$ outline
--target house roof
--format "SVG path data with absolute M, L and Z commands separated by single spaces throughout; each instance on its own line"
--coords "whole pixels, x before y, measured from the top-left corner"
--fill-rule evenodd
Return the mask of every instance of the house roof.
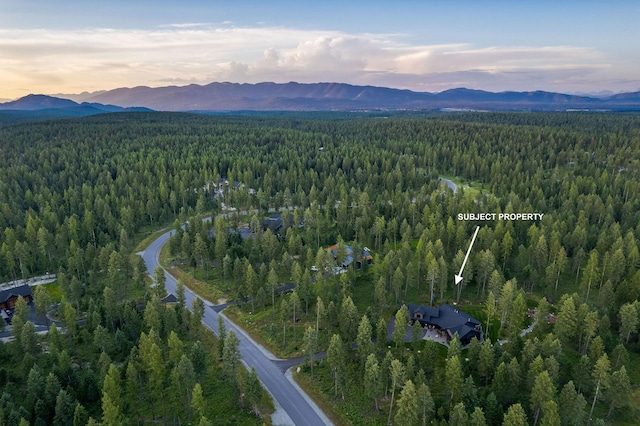
M 254 234 L 248 226 L 240 226 L 242 227 L 233 228 L 229 228 L 228 231 L 230 235 L 236 233 L 240 235 L 242 239 L 256 238 L 256 234 Z M 216 234 L 215 230 L 209 230 L 208 233 L 209 238 L 215 238 Z
M 342 261 L 342 266 L 347 267 L 354 261 L 353 248 L 348 245 L 344 246 L 346 253 L 345 258 L 343 262 Z M 367 260 L 372 259 L 372 257 L 368 248 L 364 247 L 362 251 L 362 257 L 358 258 L 357 261 Z M 338 244 L 334 244 L 325 250 L 330 251 L 334 258 L 337 258 L 338 248 Z
M 266 219 L 262 221 L 262 226 L 263 230 L 271 229 L 274 233 L 275 232 L 279 231 L 284 225 L 283 213 L 273 213 Z M 287 215 L 289 226 L 295 226 L 294 219 L 294 215 L 290 213 Z M 296 225 L 299 227 L 303 227 L 305 223 L 300 223 Z
M 24 297 L 33 295 L 31 289 L 28 284 L 23 284 L 23 285 L 7 289 L 0 291 L 0 303 L 6 303 L 10 298 L 20 296 Z
M 264 221 L 263 226 L 265 228 L 270 228 L 273 230 L 277 230 L 283 226 L 283 220 L 281 214 L 272 214 L 269 218 Z
M 242 239 L 256 238 L 256 234 L 254 234 L 248 226 L 242 226 L 244 227 L 239 227 L 234 230 L 234 232 L 239 233 Z
M 407 306 L 412 319 L 416 320 L 416 313 L 421 313 L 423 322 L 435 325 L 444 330 L 448 330 L 452 337 L 456 332 L 461 340 L 468 340 L 477 335 L 481 332 L 476 327 L 481 325 L 480 322 L 466 313 L 448 304 L 443 304 L 438 307 L 429 307 L 421 305 L 411 304 Z
M 170 293 L 161 300 L 162 303 L 177 303 L 177 297 L 174 295 Z

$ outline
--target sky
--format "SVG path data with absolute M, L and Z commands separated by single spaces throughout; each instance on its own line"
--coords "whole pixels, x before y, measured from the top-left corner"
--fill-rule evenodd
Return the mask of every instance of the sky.
M 539 0 L 497 1 L 486 0 L 410 1 L 351 0 L 347 1 L 219 0 L 0 0 L 0 100 L 14 99 L 30 94 L 75 94 L 123 87 L 204 84 L 216 81 L 245 83 L 270 82 L 336 82 L 436 92 L 458 87 L 496 91 L 546 90 L 567 93 L 627 92 L 640 90 L 640 1 Z

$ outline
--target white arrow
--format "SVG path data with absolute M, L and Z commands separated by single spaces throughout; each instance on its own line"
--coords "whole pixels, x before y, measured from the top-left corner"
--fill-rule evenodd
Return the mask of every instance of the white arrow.
M 478 225 L 473 236 L 465 257 L 463 262 L 461 266 L 459 274 L 455 275 L 455 284 L 458 285 L 463 278 L 462 275 L 465 266 L 469 256 L 471 250 L 477 235 L 480 227 Z

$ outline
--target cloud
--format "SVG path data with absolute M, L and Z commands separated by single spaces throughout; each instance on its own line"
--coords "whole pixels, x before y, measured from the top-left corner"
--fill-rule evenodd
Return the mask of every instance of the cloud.
M 188 28 L 203 27 L 207 27 L 213 25 L 210 23 L 172 23 L 174 24 L 170 24 L 160 25 L 160 28 Z M 228 21 L 223 22 L 226 24 L 231 23 Z
M 0 82 L 0 95 L 14 97 L 21 94 L 10 92 L 16 87 L 30 87 L 29 91 L 49 93 L 107 89 L 124 86 L 202 83 L 213 81 L 251 82 L 270 81 L 282 82 L 293 81 L 307 82 L 328 81 L 381 85 L 425 91 L 437 91 L 460 86 L 493 90 L 582 90 L 598 81 L 633 81 L 633 76 L 620 72 L 611 75 L 611 59 L 598 50 L 579 46 L 476 46 L 472 43 L 440 44 L 411 44 L 400 34 L 350 33 L 265 26 L 239 28 L 229 24 L 176 23 L 149 30 L 117 30 L 105 28 L 91 28 L 79 30 L 0 30 Z

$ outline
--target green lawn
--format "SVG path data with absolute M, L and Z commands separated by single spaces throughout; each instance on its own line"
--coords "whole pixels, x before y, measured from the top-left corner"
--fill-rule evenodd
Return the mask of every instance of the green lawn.
M 483 189 L 483 185 L 478 182 L 469 181 L 461 177 L 457 177 L 448 175 L 442 175 L 443 178 L 450 180 L 457 185 L 458 190 L 461 190 L 465 196 L 474 199 Z
M 62 295 L 60 287 L 57 281 L 47 284 L 43 284 L 43 287 L 46 288 L 50 296 L 52 303 L 60 302 L 62 299 Z

